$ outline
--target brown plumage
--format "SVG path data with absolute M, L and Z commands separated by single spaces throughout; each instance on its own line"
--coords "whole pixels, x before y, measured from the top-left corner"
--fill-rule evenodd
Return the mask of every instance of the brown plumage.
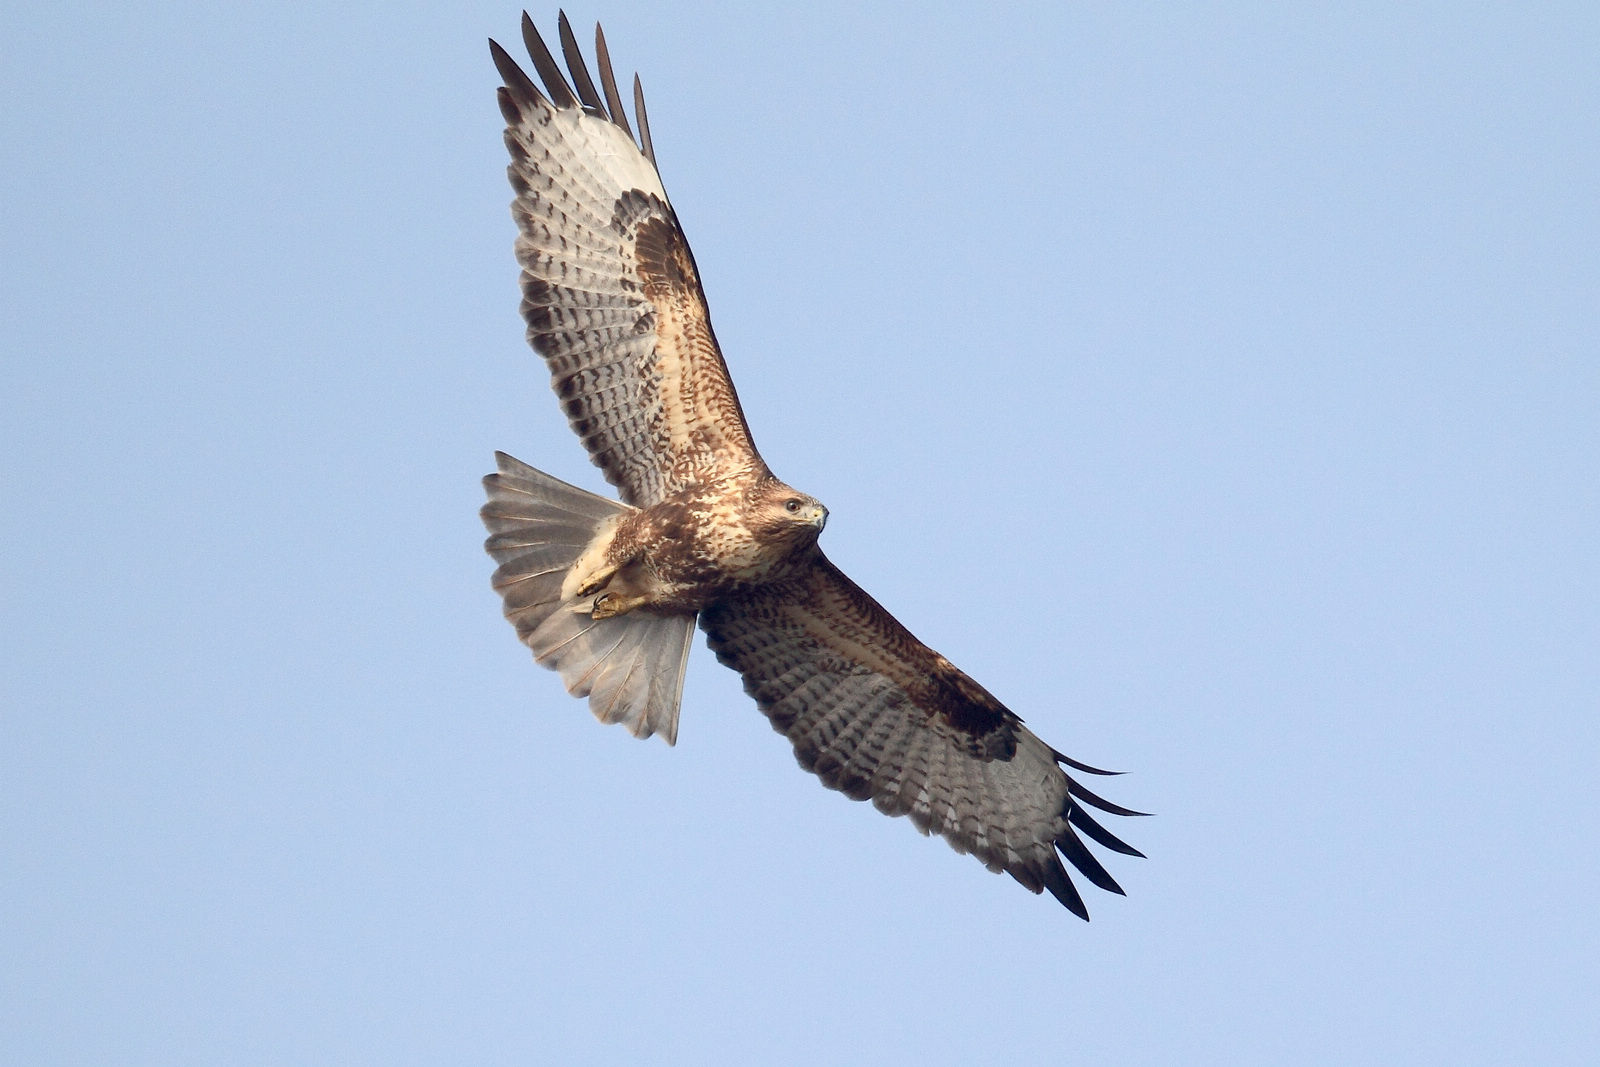
M 1084 805 L 1133 816 L 1082 787 L 1065 769 L 1105 774 L 1054 751 L 981 686 L 916 638 L 827 559 L 816 542 L 828 514 L 818 501 L 778 481 L 756 451 L 714 334 L 693 258 L 659 179 L 637 77 L 633 94 L 641 143 L 626 122 L 603 36 L 596 30 L 600 86 L 594 84 L 564 14 L 558 27 L 572 86 L 525 14 L 522 33 L 544 92 L 491 40 L 501 91 L 528 340 L 550 367 L 553 388 L 587 451 L 623 499 L 620 504 L 574 488 L 501 453 L 483 513 L 506 613 L 541 664 L 555 668 L 601 719 L 674 741 L 688 645 L 697 620 L 718 658 L 743 676 L 746 690 L 793 745 L 799 762 L 829 786 L 916 825 L 1088 918 L 1062 858 L 1100 888 L 1123 892 L 1077 835 L 1127 855 L 1141 855 L 1095 822 Z

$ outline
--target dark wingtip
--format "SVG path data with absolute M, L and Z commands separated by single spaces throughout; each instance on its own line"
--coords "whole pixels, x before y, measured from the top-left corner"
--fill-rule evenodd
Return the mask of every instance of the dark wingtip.
M 636 118 L 639 126 L 640 144 L 644 154 L 650 160 L 651 164 L 659 169 L 652 143 L 642 84 L 637 74 L 635 74 L 633 84 L 633 92 Z
M 1093 855 L 1076 835 L 1068 831 L 1056 839 L 1055 846 L 1070 863 L 1094 885 L 1103 890 L 1125 896 L 1125 892 L 1105 868 Z
M 505 88 L 514 100 L 520 96 L 525 102 L 532 103 L 543 98 L 537 87 L 506 50 L 491 38 L 488 42 L 492 59 L 503 81 Z
M 1110 814 L 1132 817 L 1149 817 L 1152 813 L 1136 811 L 1117 805 L 1105 800 L 1083 786 L 1075 780 L 1068 776 L 1068 785 L 1069 795 L 1076 797 L 1084 802 Z
M 1052 749 L 1052 756 L 1059 763 L 1085 773 L 1103 776 L 1117 776 L 1126 772 L 1101 769 L 1071 758 L 1060 752 Z
M 1069 799 L 1066 816 L 1070 824 L 1083 834 L 1102 846 L 1121 854 L 1141 858 L 1146 858 L 1142 852 L 1126 843 L 1099 824 L 1081 805 L 1071 803 Z
M 604 103 L 596 89 L 565 12 L 561 11 L 558 18 L 558 34 L 569 72 L 586 112 L 602 119 L 610 119 Z
M 1052 855 L 1051 862 L 1045 869 L 1044 885 L 1055 899 L 1075 915 L 1086 922 L 1090 921 L 1088 909 L 1059 859 Z
M 624 107 L 617 88 L 609 52 L 601 26 L 597 21 L 595 29 L 596 54 L 602 85 L 612 121 L 633 139 L 633 132 L 629 125 Z
M 543 81 L 551 101 L 557 108 L 572 108 L 582 106 L 569 85 L 529 15 L 523 11 L 521 29 L 525 45 L 536 70 Z

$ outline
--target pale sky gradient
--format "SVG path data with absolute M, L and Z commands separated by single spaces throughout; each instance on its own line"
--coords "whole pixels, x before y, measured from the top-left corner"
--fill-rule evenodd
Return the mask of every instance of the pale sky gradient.
M 604 20 L 617 68 L 643 75 L 662 172 L 705 277 L 715 323 L 759 445 L 777 473 L 830 506 L 824 548 L 887 607 L 1075 758 L 1128 771 L 1100 791 L 1158 817 L 1112 824 L 1150 859 L 1106 858 L 1128 899 L 1086 889 L 1091 925 L 894 821 L 821 788 L 697 639 L 676 749 L 601 726 L 518 646 L 493 594 L 476 511 L 494 448 L 600 489 L 521 336 L 494 72 L 484 39 L 517 40 L 517 6 L 454 4 L 12 4 L 0 16 L 0 346 L 0 621 L 0 1049 L 16 1064 L 557 1063 L 1593 1063 L 1600 1047 L 1600 309 L 1600 4 L 1281 4 L 795 5 L 601 3 L 573 21 Z

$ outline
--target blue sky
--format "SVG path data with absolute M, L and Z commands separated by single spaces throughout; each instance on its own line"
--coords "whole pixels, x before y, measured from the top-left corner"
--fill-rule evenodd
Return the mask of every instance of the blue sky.
M 475 2 L 444 5 L 15 5 L 0 16 L 0 160 L 4 656 L 0 695 L 0 1047 L 32 1063 L 806 1062 L 1581 1063 L 1597 1054 L 1600 704 L 1600 9 L 1592 5 L 816 5 L 780 14 L 737 5 L 608 3 L 570 12 L 581 27 L 603 18 L 616 65 L 643 75 L 662 172 L 704 275 L 717 329 L 759 445 L 776 472 L 830 506 L 826 550 L 883 603 L 1073 757 L 1130 771 L 1102 792 L 1159 816 L 1114 826 L 1151 858 L 1107 860 L 1128 899 L 1090 891 L 1091 925 L 804 775 L 729 672 L 696 647 L 676 749 L 601 726 L 532 661 L 500 617 L 476 512 L 494 448 L 600 489 L 522 340 L 489 37 L 515 42 L 518 8 Z

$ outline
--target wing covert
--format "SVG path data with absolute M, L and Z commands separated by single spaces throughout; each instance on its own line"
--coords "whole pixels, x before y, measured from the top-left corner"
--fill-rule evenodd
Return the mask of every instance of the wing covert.
M 973 854 L 992 871 L 1005 871 L 1034 893 L 1047 889 L 1066 907 L 1087 920 L 1087 911 L 1062 862 L 1063 857 L 1093 884 L 1121 895 L 1121 888 L 1081 841 L 1075 829 L 1104 847 L 1129 855 L 1141 855 L 1094 820 L 1085 804 L 1119 815 L 1139 814 L 1101 800 L 1066 773 L 1063 764 L 1091 773 L 1105 773 L 1067 759 L 1042 741 L 982 687 L 922 643 L 818 551 L 815 565 L 801 576 L 716 603 L 702 612 L 700 623 L 717 658 L 743 675 L 745 687 L 777 729 L 792 741 L 798 762 L 829 786 L 892 815 L 907 815 L 922 832 L 940 834 L 959 852 Z
M 688 485 L 740 469 L 763 469 L 714 335 L 694 260 L 653 163 L 637 80 L 634 85 L 637 116 L 646 147 L 642 152 L 625 118 L 604 41 L 597 30 L 601 94 L 589 73 L 563 15 L 560 38 L 577 91 L 569 84 L 526 14 L 522 29 L 535 69 L 545 83 L 546 96 L 500 46 L 491 40 L 491 53 L 505 83 L 498 96 L 505 119 L 522 290 L 529 344 L 546 360 L 559 401 L 592 459 L 629 505 L 647 506 Z

